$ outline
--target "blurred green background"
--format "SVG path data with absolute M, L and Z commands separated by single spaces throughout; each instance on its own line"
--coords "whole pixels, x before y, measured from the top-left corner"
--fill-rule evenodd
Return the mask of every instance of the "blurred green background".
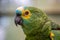
M 15 18 L 15 11 L 17 7 L 19 7 L 19 6 L 34 6 L 34 7 L 40 8 L 41 10 L 43 10 L 49 17 L 53 21 L 60 25 L 60 0 L 0 0 L 0 29 L 2 30 L 0 31 L 0 36 L 1 36 L 0 40 L 24 40 L 25 39 L 25 36 L 24 33 L 23 33 L 22 28 L 20 26 L 16 27 L 16 25 L 14 24 L 14 18 Z M 53 31 L 58 34 L 58 36 L 60 36 L 60 31 Z M 60 39 L 59 37 L 56 37 L 57 39 L 54 39 L 57 40 L 59 38 Z M 4 31 L 2 32 L 2 31 Z M 57 35 L 56 35 L 57 36 Z

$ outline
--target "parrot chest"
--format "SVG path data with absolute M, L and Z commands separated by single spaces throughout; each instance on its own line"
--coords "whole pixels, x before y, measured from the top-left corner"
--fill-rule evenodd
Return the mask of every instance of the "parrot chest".
M 45 31 L 46 32 L 41 32 L 40 29 L 36 29 L 30 32 L 30 33 L 26 35 L 26 39 L 29 40 L 50 40 L 48 33 L 48 30 L 47 32 Z
M 42 30 L 42 26 L 40 27 L 39 25 L 38 27 L 31 29 L 26 28 L 25 27 L 24 32 L 26 35 L 26 39 L 29 40 L 41 40 L 39 39 L 43 40 L 47 39 L 45 40 L 50 40 L 49 36 L 49 32 L 50 32 L 48 29 L 48 28 L 44 31 L 40 31 Z
M 38 20 L 36 21 L 31 23 L 27 23 L 23 29 L 23 30 L 26 35 L 26 39 L 29 40 L 29 39 L 32 40 L 41 40 L 39 39 L 44 40 L 46 40 L 44 39 L 49 40 L 49 36 L 50 32 L 49 27 L 50 27 L 50 23 L 46 24 L 44 22 L 46 21 L 42 20 Z

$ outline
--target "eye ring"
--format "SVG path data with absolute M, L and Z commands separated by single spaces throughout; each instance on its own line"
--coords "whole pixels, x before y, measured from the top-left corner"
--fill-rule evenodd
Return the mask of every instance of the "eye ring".
M 31 16 L 32 15 L 29 10 L 23 10 L 22 14 L 22 18 L 27 19 L 29 19 Z
M 29 15 L 29 11 L 25 11 L 24 15 L 27 16 L 25 15 Z

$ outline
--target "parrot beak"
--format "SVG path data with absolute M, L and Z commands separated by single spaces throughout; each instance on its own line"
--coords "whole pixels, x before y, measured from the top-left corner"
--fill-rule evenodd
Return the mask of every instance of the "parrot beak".
M 17 23 L 19 25 L 22 25 L 23 22 L 21 17 L 20 16 L 16 16 L 15 19 L 15 23 L 17 27 Z

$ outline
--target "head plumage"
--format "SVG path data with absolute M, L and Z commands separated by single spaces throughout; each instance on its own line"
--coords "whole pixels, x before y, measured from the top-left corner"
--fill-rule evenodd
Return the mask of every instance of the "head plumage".
M 17 13 L 21 14 L 23 9 L 24 10 L 27 8 L 22 6 L 20 8 L 19 6 L 16 10 L 16 14 Z

